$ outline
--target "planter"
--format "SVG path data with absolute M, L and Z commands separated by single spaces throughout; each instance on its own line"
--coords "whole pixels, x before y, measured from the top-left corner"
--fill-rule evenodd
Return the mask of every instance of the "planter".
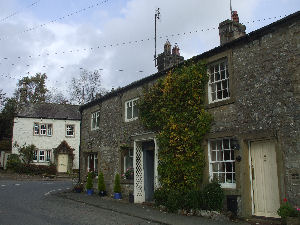
M 286 225 L 300 225 L 300 217 L 287 217 L 286 220 Z
M 75 193 L 80 193 L 84 190 L 82 188 L 74 188 Z
M 121 193 L 114 193 L 114 199 L 121 199 L 122 197 Z
M 93 189 L 87 189 L 87 194 L 89 195 L 93 195 L 94 191 Z
M 107 194 L 107 192 L 105 191 L 99 191 L 99 196 L 102 197 L 106 196 Z
M 134 195 L 130 193 L 129 196 L 129 201 L 130 203 L 134 203 Z

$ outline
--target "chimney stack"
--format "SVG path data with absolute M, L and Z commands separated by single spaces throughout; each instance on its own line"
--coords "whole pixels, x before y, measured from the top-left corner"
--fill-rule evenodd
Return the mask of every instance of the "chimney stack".
M 157 64 L 158 72 L 162 71 L 171 67 L 175 65 L 180 63 L 180 62 L 184 61 L 184 57 L 182 56 L 180 56 L 179 48 L 176 42 L 175 45 L 172 49 L 172 55 L 171 52 L 171 45 L 168 39 L 164 45 L 164 52 L 158 55 L 157 60 Z
M 246 34 L 245 29 L 246 31 L 246 26 L 240 23 L 239 22 L 239 17 L 237 11 L 232 11 L 231 16 L 231 20 L 226 20 L 220 23 L 219 25 L 220 45 L 222 45 L 232 41 L 236 39 L 245 35 Z

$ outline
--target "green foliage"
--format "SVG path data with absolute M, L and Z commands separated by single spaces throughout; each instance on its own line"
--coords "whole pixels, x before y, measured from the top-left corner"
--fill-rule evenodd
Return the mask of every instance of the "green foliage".
M 34 157 L 34 152 L 36 148 L 35 145 L 32 144 L 27 146 L 26 145 L 22 145 L 24 146 L 18 148 L 19 153 L 22 159 L 25 164 L 29 164 L 33 161 Z
M 102 172 L 100 172 L 98 176 L 98 191 L 106 191 L 105 183 L 104 180 L 104 176 Z
M 92 189 L 93 187 L 93 173 L 91 172 L 89 172 L 87 178 L 86 189 Z
M 10 169 L 16 172 L 16 171 L 20 170 L 19 169 L 22 165 L 22 163 L 18 155 L 16 154 L 10 154 L 7 159 L 7 169 Z
M 183 191 L 175 190 L 167 190 L 162 188 L 157 189 L 154 194 L 155 205 L 159 206 L 160 205 L 164 205 L 168 211 L 173 212 L 179 209 L 184 209 L 188 210 L 193 209 L 203 209 L 220 211 L 223 207 L 223 203 L 225 195 L 220 185 L 216 183 L 211 183 L 206 185 L 202 191 L 198 189 L 199 190 L 187 190 Z
M 286 201 L 285 200 L 284 204 L 281 205 L 277 212 L 280 217 L 284 219 L 286 219 L 288 217 L 298 217 L 296 216 L 300 217 L 300 210 L 299 212 L 296 208 L 292 207 L 290 203 Z
M 139 103 L 140 117 L 143 124 L 150 129 L 158 132 L 159 150 L 159 161 L 158 170 L 160 182 L 163 188 L 169 190 L 178 190 L 182 191 L 198 189 L 202 181 L 203 171 L 205 164 L 205 158 L 204 151 L 201 145 L 204 135 L 209 131 L 212 118 L 210 114 L 204 110 L 205 94 L 205 86 L 208 80 L 206 67 L 203 62 L 193 63 L 193 62 L 188 65 L 184 65 L 169 72 L 165 78 L 161 79 L 149 90 L 145 92 L 144 97 Z
M 33 175 L 56 175 L 57 170 L 55 165 L 48 165 L 50 166 L 44 165 L 26 164 L 21 163 L 21 164 L 17 169 L 15 172 L 20 173 L 21 175 L 21 173 Z
M 210 210 L 214 210 L 219 211 L 223 208 L 223 204 L 225 197 L 225 195 L 223 189 L 222 189 L 220 184 L 216 182 L 213 182 L 206 185 L 203 190 L 203 198 L 204 208 Z
M 114 188 L 114 193 L 121 193 L 120 177 L 120 176 L 121 175 L 117 174 L 115 175 Z

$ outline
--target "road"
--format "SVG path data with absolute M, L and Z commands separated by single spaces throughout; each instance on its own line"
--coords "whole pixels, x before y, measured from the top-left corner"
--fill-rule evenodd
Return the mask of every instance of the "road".
M 116 212 L 110 210 L 102 209 L 81 203 L 72 201 L 64 198 L 59 197 L 54 193 L 70 190 L 72 183 L 71 181 L 24 181 L 0 180 L 0 225 L 72 225 L 70 224 L 79 225 L 116 225 L 120 224 L 137 225 L 155 224 L 155 223 L 139 218 Z

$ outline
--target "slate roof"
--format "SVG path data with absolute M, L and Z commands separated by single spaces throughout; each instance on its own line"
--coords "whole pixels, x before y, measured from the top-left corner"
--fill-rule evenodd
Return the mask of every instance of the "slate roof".
M 79 106 L 77 105 L 62 104 L 46 103 L 37 103 L 35 104 L 26 104 L 22 106 L 17 115 L 17 117 L 28 118 L 34 118 L 55 119 L 60 119 L 77 120 L 81 120 L 81 115 L 79 111 Z
M 180 63 L 176 66 L 184 65 L 190 62 L 201 60 L 217 54 L 226 50 L 231 49 L 236 46 L 249 43 L 254 40 L 258 39 L 263 36 L 269 33 L 276 31 L 279 27 L 284 25 L 293 23 L 295 20 L 299 20 L 300 16 L 300 11 L 298 11 L 285 17 L 268 25 L 261 28 L 225 44 L 214 48 L 203 53 L 186 60 Z M 79 110 L 82 112 L 83 110 L 93 106 L 105 100 L 106 99 L 110 98 L 119 94 L 148 82 L 159 78 L 166 74 L 168 71 L 172 70 L 173 67 L 164 70 L 156 73 L 141 79 L 133 82 L 123 87 L 110 92 L 103 96 L 99 98 L 80 106 Z

